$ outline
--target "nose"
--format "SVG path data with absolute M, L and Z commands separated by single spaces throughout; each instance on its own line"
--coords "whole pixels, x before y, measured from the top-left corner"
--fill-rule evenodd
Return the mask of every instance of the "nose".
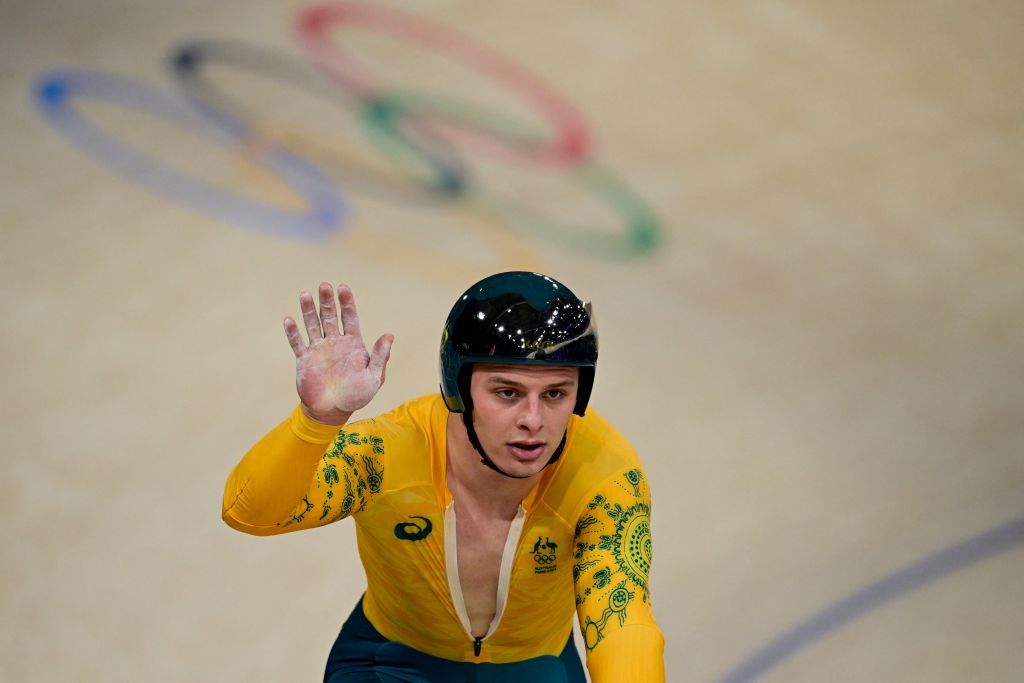
M 539 397 L 533 396 L 528 396 L 525 400 L 520 403 L 521 409 L 517 417 L 517 426 L 521 429 L 532 433 L 540 430 L 543 425 L 543 421 L 542 406 Z

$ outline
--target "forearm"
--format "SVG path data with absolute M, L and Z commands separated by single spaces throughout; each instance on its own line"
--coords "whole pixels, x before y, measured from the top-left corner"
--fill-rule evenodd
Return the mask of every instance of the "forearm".
M 664 639 L 658 627 L 654 623 L 649 624 L 631 624 L 615 631 L 602 642 L 600 647 L 588 652 L 586 662 L 592 683 L 619 683 L 626 681 L 633 683 L 665 683 L 664 660 Z
M 317 466 L 341 425 L 319 425 L 297 408 L 292 415 L 261 439 L 243 458 L 229 475 L 225 488 L 221 516 L 227 524 L 236 530 L 258 535 L 270 535 L 286 531 L 282 522 L 289 519 L 309 488 Z

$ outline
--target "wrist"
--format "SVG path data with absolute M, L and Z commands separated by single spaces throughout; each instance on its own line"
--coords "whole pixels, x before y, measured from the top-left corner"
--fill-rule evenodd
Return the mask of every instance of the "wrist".
M 327 412 L 313 410 L 303 403 L 300 403 L 300 408 L 304 416 L 310 420 L 319 424 L 327 426 L 341 426 L 345 424 L 351 416 L 352 412 L 336 410 L 326 411 Z

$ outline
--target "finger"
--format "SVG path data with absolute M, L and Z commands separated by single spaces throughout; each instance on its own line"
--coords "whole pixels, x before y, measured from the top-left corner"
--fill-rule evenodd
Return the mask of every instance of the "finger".
M 353 294 L 350 288 L 344 284 L 339 284 L 338 289 L 338 298 L 341 310 L 341 321 L 343 329 L 343 334 L 350 335 L 361 338 L 361 332 L 359 323 L 358 314 Z
M 299 331 L 297 323 L 290 317 L 284 317 L 284 330 L 289 343 L 296 357 L 300 357 L 306 352 L 307 348 Z
M 368 368 L 372 375 L 379 378 L 382 386 L 385 378 L 387 361 L 389 360 L 394 338 L 391 334 L 385 334 L 378 339 L 374 346 L 370 356 Z
M 304 322 L 308 335 L 310 345 L 323 338 L 320 322 L 312 296 L 309 292 L 303 291 L 300 295 L 300 308 Z
M 340 336 L 337 312 L 334 302 L 334 294 L 333 289 L 329 283 L 324 282 L 319 285 L 320 318 L 325 339 L 326 338 Z

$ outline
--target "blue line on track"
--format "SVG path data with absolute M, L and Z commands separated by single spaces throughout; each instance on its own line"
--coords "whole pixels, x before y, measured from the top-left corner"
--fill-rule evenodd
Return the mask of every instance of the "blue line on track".
M 998 555 L 1024 543 L 1024 517 L 1003 524 L 962 542 L 942 550 L 877 581 L 826 608 L 778 637 L 757 651 L 720 679 L 718 683 L 747 683 L 755 680 L 799 651 L 874 609 L 985 559 Z

